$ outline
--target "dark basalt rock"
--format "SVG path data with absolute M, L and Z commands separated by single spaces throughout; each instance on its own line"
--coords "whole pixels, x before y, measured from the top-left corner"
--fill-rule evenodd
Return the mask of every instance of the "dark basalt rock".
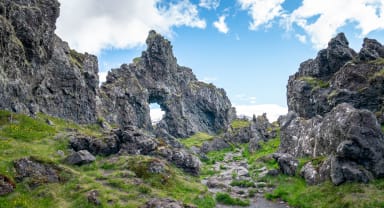
M 296 157 L 314 157 L 312 158 L 324 157 L 329 158 L 320 165 L 320 180 L 324 180 L 328 178 L 325 174 L 329 172 L 333 183 L 337 185 L 347 181 L 353 181 L 366 182 L 374 178 L 379 178 L 384 177 L 384 136 L 378 123 L 373 113 L 367 110 L 359 110 L 348 104 L 343 103 L 337 106 L 323 117 L 318 116 L 308 120 L 298 117 L 294 119 L 288 124 L 281 128 L 281 142 L 279 152 L 288 153 Z M 330 165 L 327 161 L 331 160 Z
M 301 64 L 298 72 L 294 75 L 290 76 L 287 88 L 287 101 L 289 110 L 297 113 L 299 117 L 310 118 L 319 115 L 323 116 L 326 113 L 330 111 L 339 104 L 344 103 L 349 103 L 356 108 L 371 110 L 376 114 L 377 118 L 384 122 L 383 110 L 382 108 L 384 100 L 384 77 L 382 71 L 384 67 L 384 48 L 377 40 L 365 38 L 362 48 L 358 54 L 348 47 L 348 42 L 342 33 L 329 42 L 328 48 L 320 51 L 315 59 L 306 61 Z
M 128 65 L 124 64 L 118 69 L 114 69 L 108 73 L 107 80 L 101 87 L 100 94 L 102 104 L 101 113 L 108 122 L 119 124 L 122 128 L 128 125 L 133 125 L 148 130 L 152 130 L 152 126 L 149 113 L 149 103 L 158 103 L 165 112 L 165 117 L 158 123 L 157 127 L 166 130 L 171 136 L 178 137 L 186 137 L 200 131 L 212 133 L 226 128 L 229 124 L 233 114 L 233 110 L 224 90 L 216 88 L 214 85 L 201 82 L 197 80 L 191 69 L 179 66 L 173 54 L 170 42 L 152 30 L 147 39 L 147 50 L 142 53 L 141 57 L 134 59 L 133 63 Z
M 201 163 L 199 159 L 190 152 L 182 148 L 177 148 L 159 140 L 139 129 L 133 126 L 127 126 L 124 130 L 118 129 L 104 135 L 101 139 L 88 136 L 81 136 L 83 135 L 74 136 L 70 141 L 70 147 L 76 151 L 86 150 L 95 155 L 102 155 L 106 156 L 114 154 L 122 154 L 145 155 L 158 156 L 164 158 L 178 167 L 183 169 L 185 171 L 197 175 L 199 174 Z
M 98 86 L 98 66 L 96 57 L 88 54 L 81 54 L 69 49 L 68 44 L 64 42 L 54 34 L 56 20 L 59 15 L 59 4 L 57 0 L 5 0 L 0 2 L 0 88 L 2 92 L 0 96 L 0 108 L 22 113 L 31 114 L 41 112 L 82 123 L 96 122 L 96 94 Z
M 80 151 L 72 153 L 72 154 L 68 156 L 65 160 L 66 163 L 74 165 L 81 165 L 91 163 L 97 159 L 90 153 L 86 150 L 80 150 Z
M 273 158 L 277 161 L 280 168 L 280 171 L 284 174 L 291 176 L 293 176 L 295 175 L 299 164 L 298 160 L 293 157 L 292 155 L 285 153 L 274 153 L 273 156 Z
M 0 196 L 3 196 L 13 192 L 15 190 L 16 186 L 14 182 L 8 177 L 0 174 Z
M 16 180 L 19 182 L 28 177 L 28 184 L 33 188 L 46 183 L 55 183 L 65 180 L 59 176 L 62 171 L 61 168 L 49 163 L 43 162 L 33 158 L 23 158 L 14 161 L 14 165 L 16 172 Z

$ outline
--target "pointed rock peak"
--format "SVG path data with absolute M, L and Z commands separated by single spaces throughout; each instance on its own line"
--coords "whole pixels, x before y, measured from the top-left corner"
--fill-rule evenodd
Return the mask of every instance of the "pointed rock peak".
M 172 46 L 170 42 L 161 35 L 156 32 L 157 31 L 151 30 L 148 35 L 147 39 L 146 40 L 147 47 L 147 51 L 150 56 L 151 57 L 155 57 L 166 60 L 174 59 L 173 53 L 172 50 Z
M 349 47 L 349 43 L 344 33 L 338 33 L 336 37 L 332 38 L 328 44 L 328 47 L 341 46 L 345 47 Z

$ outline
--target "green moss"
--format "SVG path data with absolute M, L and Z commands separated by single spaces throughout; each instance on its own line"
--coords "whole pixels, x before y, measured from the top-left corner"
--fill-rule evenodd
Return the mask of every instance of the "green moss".
M 249 200 L 242 200 L 238 198 L 234 198 L 229 195 L 228 193 L 223 193 L 220 192 L 216 193 L 216 201 L 219 203 L 227 205 L 232 205 L 245 206 L 249 206 L 250 204 Z
M 379 58 L 374 60 L 373 60 L 368 63 L 372 64 L 379 65 L 384 65 L 384 58 Z
M 133 63 L 136 64 L 137 64 L 141 61 L 141 57 L 137 57 L 133 59 Z
M 375 73 L 370 77 L 369 78 L 370 81 L 374 80 L 381 77 L 382 79 L 384 76 L 384 68 L 379 71 Z
M 202 145 L 205 141 L 209 141 L 213 139 L 215 137 L 213 136 L 203 132 L 199 132 L 190 137 L 185 139 L 181 139 L 179 140 L 185 147 L 189 147 L 189 148 L 193 146 L 199 147 L 203 146 Z
M 233 120 L 231 124 L 231 127 L 234 129 L 245 128 L 250 126 L 251 122 L 249 120 L 245 119 L 235 119 L 237 120 Z

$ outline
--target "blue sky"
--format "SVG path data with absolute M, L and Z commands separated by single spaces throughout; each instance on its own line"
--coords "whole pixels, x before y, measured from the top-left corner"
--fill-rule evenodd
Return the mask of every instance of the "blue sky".
M 278 115 L 286 112 L 286 86 L 288 77 L 297 71 L 299 64 L 309 58 L 315 57 L 318 50 L 326 46 L 328 40 L 339 32 L 345 32 L 351 47 L 358 51 L 365 36 L 377 39 L 384 44 L 384 0 L 361 0 L 357 1 L 343 0 L 227 0 L 174 0 L 170 1 L 154 0 L 60 0 L 62 6 L 56 32 L 74 48 L 80 51 L 97 54 L 102 78 L 110 68 L 117 68 L 123 63 L 130 63 L 133 58 L 139 56 L 145 48 L 145 39 L 149 29 L 154 29 L 171 40 L 179 65 L 190 67 L 201 81 L 210 82 L 226 90 L 227 94 L 240 113 L 249 115 L 267 112 L 272 120 Z M 72 13 L 76 9 L 76 14 Z

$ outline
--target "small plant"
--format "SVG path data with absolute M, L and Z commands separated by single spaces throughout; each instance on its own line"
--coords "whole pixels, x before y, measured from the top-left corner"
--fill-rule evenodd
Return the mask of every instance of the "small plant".
M 235 119 L 237 120 L 233 120 L 231 124 L 231 126 L 233 129 L 237 129 L 242 128 L 249 127 L 251 123 L 249 120 L 245 119 Z
M 234 198 L 229 195 L 228 193 L 224 193 L 218 192 L 216 195 L 216 201 L 219 203 L 227 205 L 233 205 L 244 206 L 248 206 L 250 205 L 250 201 L 248 200 L 242 200 L 238 198 Z

